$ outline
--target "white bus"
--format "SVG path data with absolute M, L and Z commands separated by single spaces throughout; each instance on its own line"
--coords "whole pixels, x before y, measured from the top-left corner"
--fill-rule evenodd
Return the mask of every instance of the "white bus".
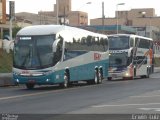
M 154 65 L 153 62 L 154 57 L 153 52 L 153 40 L 150 38 L 140 36 L 136 35 L 128 34 L 113 34 L 115 35 L 110 35 L 108 36 L 109 42 L 109 75 L 108 80 L 111 80 L 117 78 L 128 79 L 133 79 L 138 76 L 145 77 L 149 77 L 150 74 L 153 70 Z
M 46 85 L 59 84 L 67 88 L 71 83 L 80 81 L 86 81 L 89 83 L 94 83 L 96 84 L 101 83 L 103 78 L 107 78 L 108 74 L 109 59 L 108 40 L 107 36 L 100 34 L 91 32 L 81 29 L 73 27 L 57 25 L 39 25 L 35 26 L 32 26 L 21 29 L 17 34 L 17 37 L 15 41 L 13 65 L 13 77 L 14 81 L 18 84 L 25 84 L 28 89 L 32 89 L 36 85 Z

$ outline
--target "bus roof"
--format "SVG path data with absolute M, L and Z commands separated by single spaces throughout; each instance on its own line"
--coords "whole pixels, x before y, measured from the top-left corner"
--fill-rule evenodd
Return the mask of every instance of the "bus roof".
M 142 38 L 147 39 L 153 41 L 153 39 L 148 37 L 141 36 L 132 34 L 110 34 L 112 35 L 107 35 L 108 37 L 113 36 L 128 36 L 129 38 L 129 36 Z
M 22 29 L 16 34 L 19 35 L 44 35 L 55 34 L 60 31 L 64 29 L 64 26 L 58 25 L 36 25 L 34 26 L 29 26 Z
M 74 27 L 67 26 L 61 25 L 37 25 L 33 26 L 29 26 L 22 29 L 16 34 L 20 36 L 26 35 L 24 36 L 39 35 L 47 35 L 56 34 L 66 30 L 73 34 L 73 35 L 77 34 L 75 35 L 85 34 L 90 35 L 97 34 L 95 35 L 100 36 L 107 37 L 107 35 L 104 35 L 92 32 L 82 29 Z

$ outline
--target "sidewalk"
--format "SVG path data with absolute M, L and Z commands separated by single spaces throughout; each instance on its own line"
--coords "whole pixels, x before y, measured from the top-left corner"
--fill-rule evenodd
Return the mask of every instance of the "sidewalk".
M 12 80 L 12 73 L 0 73 L 0 86 L 7 86 L 14 85 L 13 81 Z M 154 69 L 154 73 L 156 73 L 160 72 L 160 67 L 155 67 Z
M 12 73 L 0 73 L 0 86 L 7 86 L 14 85 L 13 81 L 12 80 Z
M 160 67 L 155 67 L 154 69 L 154 73 L 156 73 L 160 72 Z

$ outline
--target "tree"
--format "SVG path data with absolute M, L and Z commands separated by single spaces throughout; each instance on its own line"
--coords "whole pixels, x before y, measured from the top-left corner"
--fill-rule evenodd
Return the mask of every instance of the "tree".
M 12 35 L 14 39 L 16 36 L 16 35 L 21 28 L 21 26 L 20 28 L 17 24 L 12 30 Z

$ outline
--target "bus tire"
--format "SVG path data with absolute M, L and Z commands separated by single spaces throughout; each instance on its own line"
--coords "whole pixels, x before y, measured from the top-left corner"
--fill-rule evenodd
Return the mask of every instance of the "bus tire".
M 69 80 L 70 82 L 70 77 L 69 70 L 67 68 L 64 75 L 64 79 L 63 86 L 64 88 L 68 88 L 70 83 Z
M 27 89 L 33 89 L 35 85 L 36 84 L 27 83 L 26 85 Z
M 146 79 L 147 78 L 151 77 L 150 76 L 150 68 L 148 66 L 147 71 Z
M 90 85 L 94 84 L 94 81 L 92 80 L 88 80 L 86 81 L 88 85 Z
M 103 67 L 99 68 L 99 79 L 98 83 L 101 84 L 103 79 L 103 68 L 101 68 Z
M 98 68 L 95 68 L 95 69 L 94 82 L 94 84 L 98 84 L 99 82 L 99 73 Z
M 108 77 L 108 81 L 111 81 L 112 79 L 112 77 Z
M 136 67 L 134 67 L 134 73 L 133 78 L 136 77 Z
M 134 80 L 135 78 L 136 77 L 132 76 L 131 75 L 130 80 Z

